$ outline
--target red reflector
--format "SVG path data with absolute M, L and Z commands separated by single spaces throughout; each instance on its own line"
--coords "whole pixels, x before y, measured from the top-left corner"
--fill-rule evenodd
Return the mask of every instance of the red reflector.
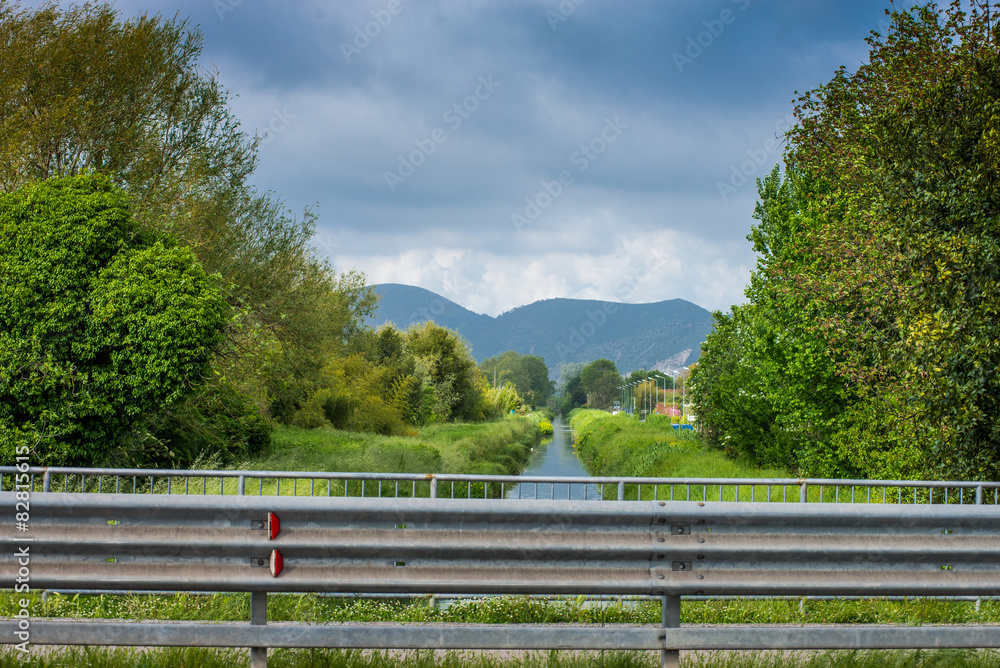
M 273 577 L 277 577 L 283 570 L 283 555 L 276 549 L 272 551 L 270 559 L 270 571 Z
M 268 532 L 270 540 L 274 540 L 278 535 L 280 531 L 280 520 L 274 513 L 268 512 Z

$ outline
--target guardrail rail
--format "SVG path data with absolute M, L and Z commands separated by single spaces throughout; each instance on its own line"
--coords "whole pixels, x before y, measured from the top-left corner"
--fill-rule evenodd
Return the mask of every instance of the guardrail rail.
M 455 498 L 531 498 L 599 500 L 656 500 L 916 504 L 977 504 L 1000 505 L 1000 482 L 758 478 L 649 478 L 606 476 L 511 476 L 425 473 L 304 472 L 286 471 L 132 469 L 65 467 L 30 467 L 0 466 L 0 491 L 13 491 L 17 482 L 26 483 L 32 490 L 50 492 L 178 494 L 349 496 Z
M 676 661 L 678 649 L 1000 648 L 1000 627 L 986 626 L 735 628 L 679 627 L 682 596 L 1000 596 L 1000 513 L 994 503 L 996 483 L 905 483 L 898 481 L 580 479 L 581 484 L 602 485 L 600 500 L 510 499 L 511 485 L 525 480 L 505 477 L 233 472 L 104 471 L 43 469 L 19 479 L 2 469 L 5 479 L 49 490 L 30 492 L 31 528 L 25 536 L 4 523 L 0 548 L 11 554 L 30 537 L 30 589 L 251 592 L 251 623 L 133 623 L 31 620 L 32 644 L 164 645 L 250 647 L 253 666 L 265 666 L 267 647 L 344 647 L 476 649 L 660 649 L 665 666 Z M 661 597 L 664 615 L 660 626 L 618 625 L 588 628 L 561 626 L 266 624 L 267 593 L 638 595 Z M 905 490 L 917 503 L 879 502 L 806 502 L 820 485 L 847 489 Z M 270 492 L 271 474 L 301 481 L 330 480 L 329 490 L 293 483 L 294 494 Z M 377 480 L 395 494 L 361 496 L 351 482 Z M 11 588 L 20 571 L 16 559 L 0 562 L 1 581 Z M 56 476 L 79 476 L 82 491 L 54 491 Z M 716 501 L 713 496 L 736 497 L 749 486 L 763 495 L 752 501 Z M 104 476 L 136 480 L 132 490 L 108 489 Z M 766 502 L 763 490 L 783 486 L 801 492 Z M 18 620 L 0 621 L 2 636 L 15 643 Z M 14 509 L 18 493 L 0 490 L 0 502 Z M 666 491 L 688 490 L 683 501 L 658 498 Z M 453 481 L 474 498 L 450 498 Z M 217 494 L 207 493 L 211 476 L 221 476 Z M 247 493 L 247 479 L 261 481 L 258 494 Z M 566 483 L 565 479 L 527 481 L 542 484 Z M 930 490 L 953 489 L 947 504 L 943 493 Z M 200 492 L 189 483 L 206 479 Z

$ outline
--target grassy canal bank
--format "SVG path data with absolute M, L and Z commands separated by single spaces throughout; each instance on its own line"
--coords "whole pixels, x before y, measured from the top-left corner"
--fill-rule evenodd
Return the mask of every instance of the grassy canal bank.
M 534 446 L 538 444 L 548 423 L 540 413 L 526 416 L 511 416 L 492 422 L 466 423 L 439 423 L 420 428 L 414 436 L 393 436 L 343 431 L 326 428 L 305 429 L 288 426 L 278 426 L 272 437 L 273 444 L 269 451 L 261 457 L 241 463 L 240 468 L 247 470 L 378 472 L 389 473 L 453 473 L 515 475 L 520 474 Z
M 757 467 L 727 458 L 722 452 L 706 447 L 695 432 L 673 430 L 669 416 L 651 415 L 644 423 L 623 413 L 615 415 L 600 410 L 578 409 L 569 414 L 568 423 L 575 432 L 577 453 L 589 473 L 596 476 L 707 478 L 793 477 L 792 473 L 782 469 Z

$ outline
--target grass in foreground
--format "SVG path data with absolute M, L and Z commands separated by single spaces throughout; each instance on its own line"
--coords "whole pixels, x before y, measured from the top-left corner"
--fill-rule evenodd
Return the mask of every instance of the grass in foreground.
M 549 600 L 520 596 L 457 600 L 431 608 L 427 599 L 402 600 L 271 594 L 268 600 L 268 616 L 271 621 L 330 622 L 403 622 L 521 624 L 554 623 L 599 624 L 658 624 L 661 616 L 658 600 L 633 601 L 586 599 Z M 728 600 L 683 600 L 681 622 L 692 624 L 983 624 L 1000 623 L 1000 601 L 983 600 L 977 610 L 974 602 L 925 599 L 893 600 L 868 599 L 852 600 L 817 600 L 787 599 L 765 600 L 732 599 Z M 245 621 L 249 619 L 249 595 L 241 594 L 151 596 L 137 595 L 66 595 L 33 593 L 28 595 L 32 617 L 38 619 L 47 617 L 92 619 Z M 26 595 L 0 592 L 0 616 L 11 617 L 20 609 L 19 600 Z
M 645 668 L 659 665 L 658 652 L 503 652 L 504 656 L 480 652 L 391 652 L 344 650 L 271 650 L 268 657 L 268 665 L 272 668 L 454 668 L 462 667 L 483 668 Z M 1000 659 L 996 652 L 938 650 L 934 651 L 863 651 L 796 653 L 769 653 L 755 656 L 749 653 L 682 653 L 681 666 L 687 668 L 994 668 Z M 0 650 L 0 668 L 64 668 L 68 666 L 87 666 L 91 668 L 240 668 L 249 666 L 248 650 L 228 649 L 175 648 L 144 650 L 133 649 L 81 648 L 43 650 L 37 647 L 26 657 L 11 649 Z

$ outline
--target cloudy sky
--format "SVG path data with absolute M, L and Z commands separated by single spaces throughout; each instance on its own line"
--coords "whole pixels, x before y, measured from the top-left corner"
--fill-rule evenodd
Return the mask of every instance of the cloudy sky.
M 320 216 L 317 244 L 339 270 L 361 269 L 372 283 L 395 282 L 426 287 L 478 312 L 493 315 L 539 299 L 565 297 L 640 302 L 682 298 L 713 310 L 740 302 L 755 259 L 747 241 L 756 195 L 754 181 L 781 158 L 781 133 L 790 126 L 794 95 L 827 82 L 841 64 L 854 70 L 867 56 L 866 34 L 885 25 L 885 0 L 373 0 L 120 0 L 114 4 L 127 16 L 142 11 L 185 16 L 204 33 L 203 65 L 216 67 L 221 82 L 236 96 L 230 106 L 249 132 L 269 132 L 254 182 L 280 195 L 294 212 L 311 205 Z

